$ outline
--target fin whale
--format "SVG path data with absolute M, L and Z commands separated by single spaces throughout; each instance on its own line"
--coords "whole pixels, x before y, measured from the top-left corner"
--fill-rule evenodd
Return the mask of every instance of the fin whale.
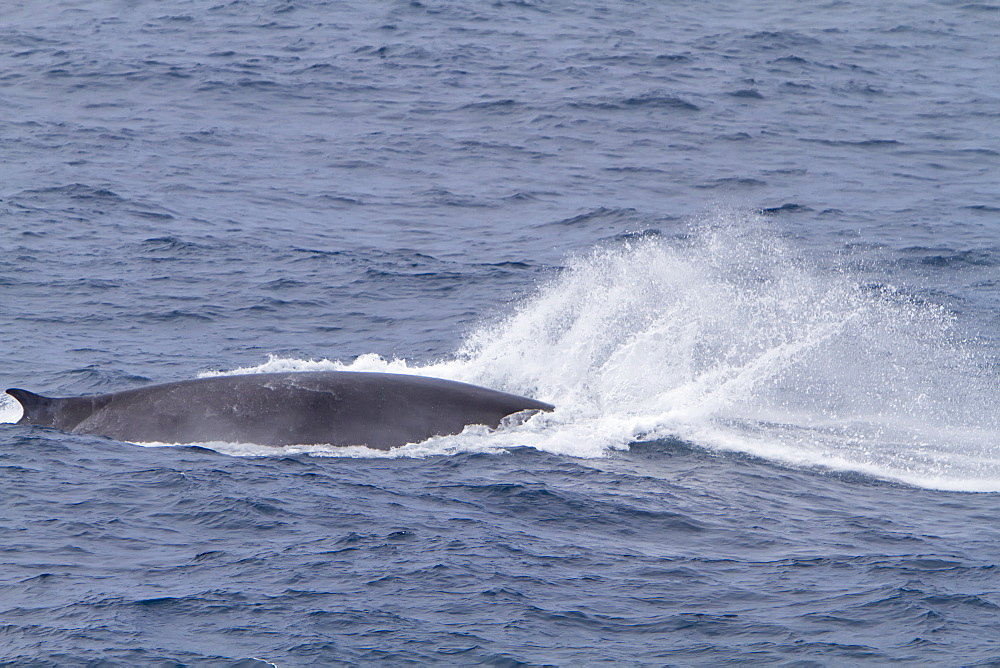
M 469 425 L 480 424 L 495 429 L 506 416 L 525 411 L 549 411 L 554 405 L 461 382 L 418 376 L 383 373 L 335 371 L 256 374 L 212 377 L 161 384 L 105 394 L 63 398 L 47 397 L 16 388 L 7 390 L 24 408 L 19 424 L 37 425 L 75 433 L 99 435 L 130 442 L 194 443 L 219 441 L 251 443 L 276 446 L 327 444 L 338 446 L 362 445 L 382 450 L 425 440 L 433 436 L 457 434 Z

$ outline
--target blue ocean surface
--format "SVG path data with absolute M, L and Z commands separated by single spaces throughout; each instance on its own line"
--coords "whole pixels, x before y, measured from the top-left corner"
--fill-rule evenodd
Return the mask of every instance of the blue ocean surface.
M 481 426 L 392 450 L 232 443 L 129 443 L 20 424 L 18 402 L 0 398 L 0 484 L 0 662 L 11 665 L 685 665 L 997 665 L 1000 653 L 1000 3 L 957 0 L 791 2 L 343 0 L 5 0 L 0 10 L 0 345 L 3 384 L 57 397 L 99 393 L 222 374 L 333 369 L 418 374 L 469 382 L 550 402 L 557 409 L 493 431 Z

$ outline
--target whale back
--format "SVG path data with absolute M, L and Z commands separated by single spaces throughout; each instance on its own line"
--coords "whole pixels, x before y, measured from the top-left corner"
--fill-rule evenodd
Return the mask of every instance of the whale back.
M 457 434 L 469 425 L 480 424 L 495 429 L 506 416 L 524 411 L 553 410 L 553 406 L 539 401 L 464 383 L 421 376 L 357 372 L 302 372 L 222 376 L 154 385 L 107 394 L 65 398 L 47 397 L 19 389 L 7 390 L 25 409 L 20 423 L 111 437 L 122 441 L 175 443 L 238 442 L 277 446 L 327 444 L 336 446 L 363 445 L 380 450 L 421 441 L 433 436 Z

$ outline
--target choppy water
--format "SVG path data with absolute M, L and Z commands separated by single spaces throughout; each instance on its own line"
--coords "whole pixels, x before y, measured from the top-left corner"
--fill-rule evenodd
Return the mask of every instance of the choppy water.
M 0 659 L 16 663 L 281 665 L 432 662 L 493 664 L 990 663 L 1000 660 L 997 503 L 1000 490 L 1000 40 L 1000 7 L 994 3 L 926 2 L 875 7 L 864 4 L 584 2 L 66 2 L 12 1 L 0 8 L 0 320 L 4 383 L 54 395 L 99 392 L 217 373 L 344 368 L 419 373 L 468 381 L 552 401 L 558 410 L 492 434 L 480 428 L 384 454 L 357 448 L 271 448 L 250 444 L 148 447 L 19 426 L 0 429 Z M 16 422 L 20 408 L 5 399 L 0 419 Z

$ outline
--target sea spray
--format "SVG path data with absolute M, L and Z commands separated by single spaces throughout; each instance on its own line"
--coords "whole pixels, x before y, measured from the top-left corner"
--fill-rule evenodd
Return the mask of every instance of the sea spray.
M 974 342 L 960 335 L 953 313 L 892 285 L 873 285 L 836 263 L 821 270 L 753 216 L 724 216 L 695 227 L 684 241 L 650 239 L 597 249 L 569 261 L 567 269 L 506 319 L 474 331 L 459 354 L 471 381 L 515 391 L 528 391 L 570 410 L 563 411 L 579 452 L 591 452 L 595 437 L 611 448 L 638 439 L 673 437 L 708 446 L 739 450 L 801 464 L 852 469 L 925 485 L 972 488 L 1000 485 L 997 379 L 982 362 Z

